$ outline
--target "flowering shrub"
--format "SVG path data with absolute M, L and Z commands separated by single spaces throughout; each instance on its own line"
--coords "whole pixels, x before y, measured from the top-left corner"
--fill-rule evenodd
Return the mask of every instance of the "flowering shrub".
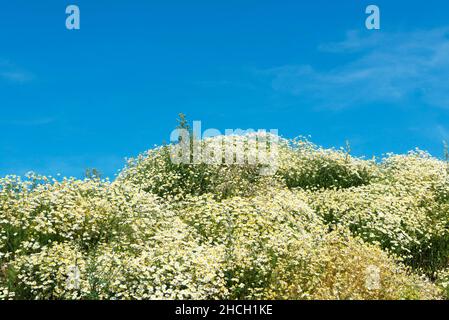
M 376 182 L 369 185 L 344 189 L 308 191 L 310 205 L 330 224 L 343 225 L 369 243 L 379 244 L 383 248 L 396 253 L 406 260 L 412 266 L 422 268 L 431 274 L 441 267 L 447 266 L 449 254 L 449 207 L 444 193 L 448 186 L 448 175 L 443 162 L 433 158 L 423 152 L 413 152 L 405 156 L 391 156 L 383 161 L 380 165 L 381 174 Z
M 95 177 L 82 180 L 71 178 L 59 180 L 32 174 L 24 178 L 9 176 L 0 179 L 0 299 L 439 299 L 447 296 L 449 249 L 449 172 L 447 164 L 418 150 L 405 155 L 389 155 L 380 161 L 353 158 L 348 151 L 320 148 L 303 139 L 290 142 L 280 139 L 276 171 L 271 175 L 263 174 L 263 165 L 259 163 L 176 164 L 171 161 L 169 145 L 154 149 L 130 160 L 115 182 L 104 181 Z
M 280 155 L 280 168 L 279 173 L 284 179 L 287 186 L 291 188 L 297 187 L 306 188 L 330 188 L 334 187 L 343 188 L 368 184 L 378 176 L 379 170 L 374 161 L 366 161 L 356 158 L 351 157 L 348 150 L 323 149 L 303 138 L 291 141 L 288 146 L 284 146 Z
M 256 140 L 257 135 L 251 134 L 247 138 L 236 136 L 209 138 L 198 143 L 202 150 L 209 150 L 215 147 L 219 149 L 219 158 L 208 164 L 208 158 L 203 155 L 198 159 L 194 159 L 192 155 L 188 155 L 187 163 L 177 163 L 173 161 L 173 149 L 171 145 L 156 148 L 129 160 L 126 168 L 119 176 L 118 181 L 125 181 L 137 187 L 165 198 L 181 199 L 186 195 L 198 195 L 210 193 L 219 198 L 224 198 L 232 196 L 246 196 L 252 194 L 262 176 L 261 172 L 270 164 L 270 142 L 264 142 L 268 145 L 264 153 L 260 152 L 261 146 Z M 191 142 L 190 149 L 196 149 Z M 266 134 L 261 136 L 266 140 Z M 229 156 L 228 151 L 232 151 Z M 240 159 L 238 155 L 243 155 Z

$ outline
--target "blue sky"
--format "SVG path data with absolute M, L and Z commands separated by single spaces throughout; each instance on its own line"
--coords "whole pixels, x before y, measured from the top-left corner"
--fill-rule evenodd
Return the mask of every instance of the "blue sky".
M 204 128 L 278 129 L 282 136 L 311 135 L 312 141 L 327 147 L 344 145 L 346 139 L 350 141 L 354 154 L 370 156 L 391 152 L 401 153 L 418 147 L 440 157 L 442 153 L 442 140 L 449 140 L 449 3 L 441 0 L 411 1 L 316 0 L 312 1 L 136 1 L 50 1 L 0 0 L 0 176 L 24 173 L 31 170 L 41 173 L 81 176 L 87 167 L 95 167 L 110 177 L 123 166 L 125 157 L 133 156 L 169 138 L 179 112 L 185 112 L 191 120 L 201 120 Z M 364 28 L 367 4 L 377 4 L 381 11 L 381 31 L 369 31 Z M 70 4 L 79 5 L 81 12 L 81 30 L 70 31 L 65 28 L 65 7 Z

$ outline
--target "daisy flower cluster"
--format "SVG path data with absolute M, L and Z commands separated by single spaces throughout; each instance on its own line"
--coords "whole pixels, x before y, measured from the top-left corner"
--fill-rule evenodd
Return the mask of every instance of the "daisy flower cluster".
M 449 296 L 449 165 L 419 150 L 403 155 L 388 154 L 382 159 L 367 160 L 351 156 L 349 149 L 324 149 L 303 138 L 288 141 L 280 138 L 276 141 L 276 166 L 270 175 L 265 174 L 268 162 L 173 163 L 171 145 L 154 148 L 127 162 L 125 167 L 114 181 L 91 177 L 83 180 L 72 178 L 59 179 L 31 174 L 25 177 L 9 176 L 0 179 L 0 299 L 442 299 Z M 198 142 L 206 149 L 210 143 L 235 144 L 237 137 L 222 136 Z

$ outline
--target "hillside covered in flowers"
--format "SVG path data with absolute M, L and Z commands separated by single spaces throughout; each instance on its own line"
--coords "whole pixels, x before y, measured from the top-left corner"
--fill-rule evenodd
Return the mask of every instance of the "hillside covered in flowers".
M 103 180 L 95 176 L 81 180 L 73 178 L 56 179 L 32 174 L 26 177 L 8 176 L 0 179 L 0 299 L 444 299 L 448 297 L 449 271 L 449 164 L 419 150 L 403 155 L 391 154 L 382 159 L 367 160 L 351 156 L 347 150 L 323 149 L 304 139 L 280 142 L 277 169 L 274 175 L 260 175 L 260 165 L 192 164 L 175 164 L 171 161 L 169 145 L 156 148 L 130 160 L 114 181 Z

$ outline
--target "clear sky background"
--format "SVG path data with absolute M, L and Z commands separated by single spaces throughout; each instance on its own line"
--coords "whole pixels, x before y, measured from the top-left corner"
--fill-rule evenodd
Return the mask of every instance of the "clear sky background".
M 169 138 L 179 111 L 187 114 L 190 120 L 201 120 L 204 128 L 278 129 L 282 136 L 311 135 L 311 140 L 326 147 L 343 145 L 350 140 L 354 155 L 379 156 L 387 152 L 403 153 L 418 146 L 441 158 L 443 151 L 442 140 L 449 140 L 449 2 L 440 0 L 412 1 L 392 0 L 236 1 L 174 1 L 100 0 L 46 1 L 0 0 L 0 176 L 24 173 L 31 170 L 39 173 L 81 176 L 87 167 L 95 167 L 111 178 L 123 165 L 125 157 L 134 156 Z M 365 9 L 368 4 L 377 4 L 381 10 L 381 31 L 365 30 Z M 70 4 L 79 5 L 81 12 L 81 31 L 70 31 L 65 28 L 65 7 Z

